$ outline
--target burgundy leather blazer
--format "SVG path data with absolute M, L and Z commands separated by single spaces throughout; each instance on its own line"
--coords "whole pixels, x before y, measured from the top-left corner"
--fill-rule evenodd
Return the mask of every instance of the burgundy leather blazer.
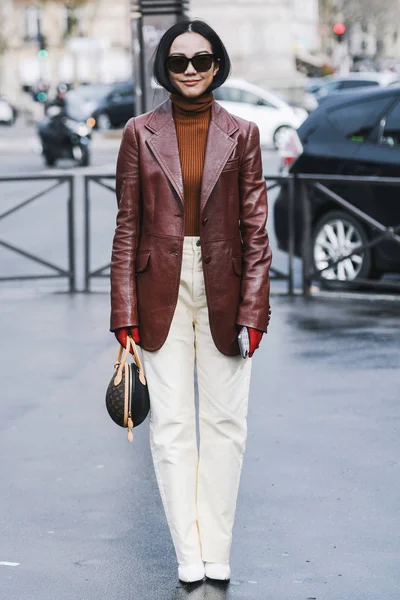
M 111 330 L 139 324 L 142 346 L 145 350 L 154 351 L 160 348 L 166 340 L 178 299 L 184 234 L 184 203 L 181 167 L 171 101 L 167 100 L 153 111 L 130 120 L 125 127 L 117 164 L 116 192 L 118 205 L 117 224 L 113 242 L 111 266 Z M 233 116 L 214 102 L 208 135 L 201 193 L 200 237 L 211 333 L 217 348 L 226 355 L 237 355 L 239 351 L 237 342 L 238 326 L 247 326 L 266 331 L 269 320 L 269 269 L 272 257 L 266 227 L 268 209 L 266 187 L 263 176 L 259 132 L 255 124 Z

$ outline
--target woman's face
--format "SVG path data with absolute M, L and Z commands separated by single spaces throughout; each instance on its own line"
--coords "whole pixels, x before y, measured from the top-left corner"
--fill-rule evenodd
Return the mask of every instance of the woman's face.
M 218 65 L 214 63 L 208 72 L 197 72 L 189 61 L 186 71 L 180 74 L 169 71 L 169 76 L 171 82 L 180 94 L 188 98 L 195 98 L 201 95 L 209 88 L 218 69 Z M 195 55 L 205 53 L 212 53 L 212 48 L 210 42 L 200 34 L 193 32 L 186 32 L 177 37 L 172 44 L 169 53 L 171 55 L 185 56 L 190 59 Z

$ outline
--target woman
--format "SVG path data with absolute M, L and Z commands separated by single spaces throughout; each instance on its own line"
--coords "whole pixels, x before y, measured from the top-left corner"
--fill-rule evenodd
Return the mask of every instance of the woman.
M 220 580 L 230 579 L 229 559 L 237 495 L 246 437 L 246 419 L 251 366 L 250 358 L 243 359 L 239 354 L 238 333 L 244 326 L 248 328 L 251 357 L 269 323 L 269 271 L 271 256 L 266 230 L 267 206 L 266 186 L 263 178 L 258 128 L 254 124 L 232 116 L 214 101 L 212 91 L 228 79 L 230 61 L 223 43 L 208 25 L 198 20 L 178 22 L 163 35 L 156 52 L 154 74 L 156 81 L 171 93 L 170 98 L 153 111 L 130 120 L 125 128 L 117 165 L 117 189 L 118 211 L 111 266 L 111 329 L 124 347 L 128 331 L 141 344 L 151 400 L 150 439 L 156 475 L 179 566 L 178 574 L 181 581 L 192 582 L 207 577 Z M 194 392 L 195 364 L 199 391 L 199 451 L 197 447 Z

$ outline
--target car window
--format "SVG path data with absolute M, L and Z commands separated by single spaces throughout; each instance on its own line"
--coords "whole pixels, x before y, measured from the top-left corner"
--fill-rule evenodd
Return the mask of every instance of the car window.
M 121 87 L 113 92 L 113 95 L 117 95 L 120 97 L 126 98 L 134 96 L 133 95 L 133 87 Z
M 276 106 L 271 103 L 261 96 L 245 90 L 239 88 L 227 87 L 221 87 L 214 90 L 214 95 L 216 100 L 244 103 L 269 107 L 272 108 L 276 108 Z
M 266 106 L 271 108 L 275 108 L 275 106 L 262 97 L 252 93 L 245 90 L 242 90 L 241 98 L 240 102 L 261 106 Z
M 241 102 L 241 95 L 242 91 L 238 88 L 228 87 L 221 87 L 214 90 L 214 95 L 216 100 L 235 102 Z
M 332 124 L 344 134 L 349 139 L 356 142 L 365 142 L 376 124 L 379 120 L 385 110 L 393 100 L 393 96 L 385 96 L 380 98 L 370 99 L 339 106 L 328 111 L 328 117 Z
M 313 94 L 319 91 L 321 86 L 322 85 L 318 85 L 314 84 L 310 86 L 306 89 L 306 92 Z
M 66 96 L 68 96 L 72 98 L 76 97 L 80 99 L 87 100 L 99 100 L 106 96 L 111 89 L 111 84 L 92 84 L 94 85 L 81 86 L 68 92 Z
M 380 84 L 376 81 L 372 80 L 345 80 L 347 81 L 342 81 L 341 88 L 342 89 L 350 89 L 362 87 L 374 86 L 378 86 Z
M 396 146 L 400 147 L 400 102 L 398 102 L 388 115 L 386 121 L 384 128 L 383 134 L 381 139 L 381 143 L 390 146 Z
M 128 82 L 129 83 L 122 83 L 116 84 L 114 88 L 113 87 L 112 92 L 116 92 L 122 95 L 128 95 L 128 94 L 132 95 L 134 92 L 134 86 L 133 84 Z
M 319 92 L 324 92 L 322 91 L 329 92 L 333 91 L 339 88 L 340 82 L 341 81 L 331 81 L 324 84 L 320 87 Z

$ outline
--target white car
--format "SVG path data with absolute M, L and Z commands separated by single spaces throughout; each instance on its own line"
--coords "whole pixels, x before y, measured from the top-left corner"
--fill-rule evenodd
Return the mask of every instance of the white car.
M 256 123 L 260 131 L 261 146 L 280 148 L 291 131 L 298 128 L 308 116 L 308 112 L 300 108 L 292 107 L 278 96 L 258 86 L 241 79 L 230 79 L 221 87 L 214 90 L 215 100 L 234 115 Z

